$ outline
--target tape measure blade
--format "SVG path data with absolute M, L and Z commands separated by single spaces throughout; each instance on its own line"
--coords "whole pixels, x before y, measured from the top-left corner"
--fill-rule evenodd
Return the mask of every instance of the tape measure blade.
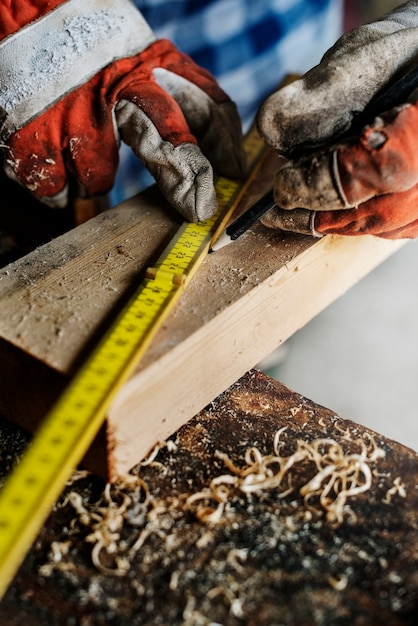
M 163 302 L 152 312 L 149 307 L 146 284 L 132 300 L 116 322 L 54 406 L 35 435 L 28 449 L 0 492 L 0 599 L 5 591 L 35 539 L 73 469 L 79 464 L 102 424 L 107 410 L 116 392 L 128 377 L 158 331 L 159 325 L 154 323 L 156 318 L 162 322 L 170 312 L 170 304 L 181 296 L 181 291 L 174 286 L 166 292 Z M 136 309 L 143 312 L 144 307 L 141 301 L 144 297 L 149 314 L 144 325 L 144 316 L 138 317 Z M 134 328 L 132 317 L 141 323 L 136 328 L 136 336 L 128 342 L 125 334 L 131 335 Z M 103 369 L 104 361 L 108 367 Z
M 219 207 L 217 214 L 209 220 L 196 224 L 184 223 L 179 229 L 157 261 L 153 278 L 146 278 L 87 361 L 81 368 L 47 417 L 24 455 L 0 492 L 0 598 L 4 593 L 62 490 L 72 470 L 78 465 L 105 419 L 107 410 L 119 388 L 132 372 L 193 275 L 206 255 L 215 231 L 221 229 L 249 184 L 218 178 L 216 185 Z M 250 168 L 257 162 L 263 144 L 252 129 L 245 140 Z
M 73 469 L 79 464 L 103 422 L 105 414 L 114 394 L 124 378 L 129 377 L 128 361 L 139 358 L 147 348 L 152 338 L 148 330 L 151 320 L 145 328 L 144 342 L 140 353 L 136 341 L 122 345 L 118 337 L 121 326 L 116 323 L 116 330 L 104 340 L 55 405 L 34 437 L 28 449 L 8 479 L 0 494 L 0 597 L 2 596 L 35 539 Z M 102 369 L 103 360 L 108 364 L 108 368 Z M 122 347 L 127 351 L 121 360 Z M 165 313 L 161 307 L 156 313 Z
M 62 457 L 52 480 L 48 484 L 43 480 L 39 483 L 39 474 L 33 474 L 33 468 L 38 466 L 41 473 L 43 465 L 39 465 L 39 450 L 29 449 L 20 463 L 16 468 L 2 491 L 1 504 L 2 508 L 0 523 L 0 561 L 1 565 L 0 588 L 0 597 L 2 596 L 37 536 L 55 501 L 59 495 L 65 482 L 73 470 L 72 461 L 68 464 L 62 463 Z

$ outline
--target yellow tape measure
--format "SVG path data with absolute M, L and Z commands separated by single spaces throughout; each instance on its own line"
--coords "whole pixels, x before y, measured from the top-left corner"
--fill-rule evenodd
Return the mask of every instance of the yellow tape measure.
M 154 267 L 147 270 L 146 276 L 131 300 L 124 308 L 108 332 L 76 375 L 46 418 L 0 493 L 0 599 L 5 592 L 73 470 L 82 459 L 104 420 L 114 395 L 131 373 L 207 252 L 211 243 L 222 230 L 238 201 L 249 185 L 264 152 L 264 147 L 254 128 L 247 135 L 245 142 L 250 174 L 245 184 L 223 178 L 217 179 L 216 188 L 219 207 L 215 216 L 199 224 L 184 223 L 164 251 Z

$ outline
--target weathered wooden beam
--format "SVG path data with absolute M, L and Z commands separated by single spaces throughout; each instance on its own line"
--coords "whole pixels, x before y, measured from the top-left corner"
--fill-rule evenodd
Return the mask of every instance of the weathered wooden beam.
M 331 236 L 319 239 L 270 231 L 258 224 L 230 246 L 208 256 L 153 342 L 134 374 L 118 394 L 108 414 L 106 423 L 86 462 L 95 471 L 112 477 L 125 472 L 143 457 L 156 442 L 168 436 L 360 279 L 405 243 L 391 242 L 370 237 L 348 238 Z M 178 219 L 154 188 L 96 217 L 39 248 L 0 271 L 0 296 L 2 303 L 0 322 L 0 413 L 32 431 L 105 327 L 177 229 Z M 278 158 L 272 155 L 239 206 L 238 211 L 244 210 L 267 189 Z

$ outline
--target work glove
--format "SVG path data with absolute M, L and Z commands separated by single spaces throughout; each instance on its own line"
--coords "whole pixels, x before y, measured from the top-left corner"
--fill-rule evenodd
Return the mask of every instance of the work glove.
M 327 52 L 320 63 L 300 79 L 272 94 L 263 104 L 258 113 L 257 120 L 259 131 L 266 142 L 287 158 L 275 177 L 273 193 L 277 207 L 269 211 L 261 220 L 266 226 L 321 236 L 327 233 L 350 235 L 370 234 L 390 239 L 418 237 L 418 89 L 418 2 L 409 2 L 378 20 L 347 33 Z M 395 82 L 397 88 L 389 90 Z
M 240 122 L 235 106 L 210 74 L 179 51 L 168 40 L 158 40 L 131 0 L 21 0 L 17 3 L 2 3 L 0 11 L 0 103 L 3 119 L 0 137 L 6 174 L 25 187 L 38 199 L 51 206 L 64 207 L 73 194 L 88 197 L 104 194 L 112 187 L 117 168 L 120 138 L 127 143 L 152 174 L 167 200 L 189 221 L 208 219 L 217 209 L 212 166 L 220 174 L 234 178 L 242 176 L 245 167 Z

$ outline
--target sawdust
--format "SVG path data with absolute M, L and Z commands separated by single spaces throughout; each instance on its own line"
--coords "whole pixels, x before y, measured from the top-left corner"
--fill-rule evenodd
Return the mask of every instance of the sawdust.
M 184 426 L 171 439 L 156 447 L 145 461 L 134 468 L 128 477 L 110 486 L 87 473 L 75 474 L 0 606 L 2 624 L 53 623 L 58 625 L 109 626 L 127 622 L 136 626 L 200 624 L 268 626 L 272 624 L 326 626 L 330 624 L 415 626 L 418 607 L 418 489 L 418 457 L 412 451 L 340 418 L 259 373 L 251 372 Z M 246 399 L 239 403 L 240 391 Z M 260 412 L 255 411 L 259 396 Z
M 357 516 L 348 501 L 372 487 L 372 471 L 376 472 L 378 461 L 386 455 L 370 434 L 350 442 L 357 448 L 356 452 L 345 452 L 343 446 L 334 439 L 319 438 L 312 441 L 297 440 L 295 451 L 285 457 L 280 450 L 287 445 L 282 436 L 288 428 L 282 427 L 275 433 L 271 454 L 264 454 L 256 447 L 248 447 L 238 465 L 227 454 L 217 449 L 215 457 L 221 460 L 229 473 L 223 473 L 212 478 L 208 487 L 194 493 L 186 492 L 169 499 L 168 504 L 152 494 L 152 489 L 141 476 L 141 468 L 151 466 L 163 475 L 169 471 L 170 461 L 166 464 L 156 459 L 163 448 L 175 457 L 178 446 L 171 440 L 156 445 L 147 458 L 136 468 L 136 472 L 106 485 L 98 501 L 91 503 L 85 501 L 77 491 L 70 489 L 60 507 L 73 507 L 72 527 L 83 526 L 89 531 L 84 540 L 92 545 L 91 560 L 98 573 L 122 577 L 128 574 L 134 557 L 151 535 L 156 533 L 166 544 L 166 549 L 172 551 L 177 541 L 173 535 L 166 535 L 163 520 L 164 516 L 186 517 L 190 509 L 199 521 L 209 525 L 221 523 L 224 513 L 233 516 L 233 503 L 240 491 L 247 497 L 273 490 L 279 500 L 291 495 L 302 496 L 290 525 L 293 530 L 298 523 L 324 516 L 325 522 L 332 527 L 341 526 L 345 520 L 355 524 Z M 55 569 L 66 571 L 71 568 L 66 560 L 72 548 L 71 540 L 55 542 L 51 545 L 50 562 L 41 567 L 40 574 L 51 577 Z M 240 572 L 247 555 L 245 550 L 233 549 L 228 553 L 227 562 Z M 405 487 L 398 477 L 381 502 L 389 504 L 393 496 L 407 497 Z M 202 548 L 212 542 L 214 536 L 204 531 L 195 544 Z M 330 585 L 341 591 L 347 584 L 346 576 L 339 579 L 330 578 Z M 123 538 L 126 526 L 139 528 L 135 540 Z M 68 487 L 87 476 L 84 472 L 73 477 Z M 302 485 L 296 486 L 300 475 L 310 477 Z M 178 582 L 175 575 L 170 584 L 175 589 Z

